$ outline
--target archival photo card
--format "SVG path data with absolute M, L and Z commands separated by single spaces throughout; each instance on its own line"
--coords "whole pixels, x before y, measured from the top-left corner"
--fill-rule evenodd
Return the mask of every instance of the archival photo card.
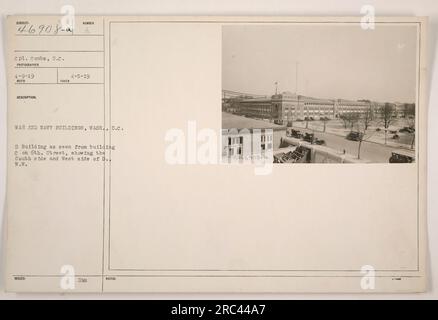
M 74 16 L 75 26 L 65 25 L 65 17 L 22 15 L 7 18 L 8 140 L 6 258 L 5 282 L 8 292 L 265 292 L 421 292 L 427 290 L 426 176 L 427 142 L 426 63 L 427 17 L 376 17 L 374 23 L 363 24 L 360 17 L 256 17 Z
M 418 25 L 376 24 L 373 29 L 356 24 L 313 24 L 299 23 L 290 25 L 279 24 L 261 25 L 227 25 L 222 27 L 222 127 L 225 138 L 222 150 L 224 160 L 248 160 L 258 157 L 269 157 L 275 163 L 411 163 L 416 161 L 416 115 L 418 78 Z

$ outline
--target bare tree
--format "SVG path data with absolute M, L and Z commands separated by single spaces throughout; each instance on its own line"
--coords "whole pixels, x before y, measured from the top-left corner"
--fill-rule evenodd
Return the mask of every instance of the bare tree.
M 365 133 L 363 133 L 359 131 L 360 132 L 358 144 L 358 149 L 357 158 L 360 159 L 360 155 L 362 143 L 363 142 Z
M 415 103 L 405 103 L 403 106 L 403 114 L 406 118 L 415 116 Z
M 293 127 L 293 124 L 292 109 L 290 105 L 289 108 L 287 115 L 287 127 Z
M 395 104 L 391 103 L 385 103 L 383 107 L 381 107 L 380 112 L 381 119 L 385 130 L 385 144 L 387 144 L 387 133 L 388 129 L 395 119 Z
M 329 120 L 330 122 L 330 118 L 329 118 L 325 116 L 321 117 L 320 118 L 320 119 L 323 123 L 323 132 L 326 132 L 326 125 Z
M 305 107 L 306 109 L 305 108 L 306 112 L 306 117 L 305 115 L 306 127 L 304 128 L 308 129 L 310 119 L 309 108 L 308 106 Z
M 364 125 L 366 131 L 368 129 L 373 119 L 372 120 L 373 116 L 372 110 L 370 105 L 362 114 L 361 117 L 361 121 L 363 121 L 363 125 Z
M 404 107 L 404 114 L 406 121 L 406 123 L 408 127 L 411 131 L 412 136 L 411 145 L 411 149 L 413 149 L 415 141 L 415 104 L 405 104 Z
M 347 129 L 347 127 L 349 120 L 348 122 L 348 118 L 345 114 L 341 114 L 339 117 L 343 122 L 344 128 Z
M 359 119 L 359 114 L 354 112 L 347 112 L 342 115 L 341 118 L 342 119 L 344 123 L 344 126 L 347 130 L 347 125 L 351 130 L 352 131 L 354 127 L 354 126 L 357 122 Z
M 357 158 L 360 159 L 361 153 L 361 149 L 362 143 L 372 137 L 372 135 L 376 132 L 372 132 L 368 131 L 369 125 L 370 125 L 370 121 L 367 114 L 363 113 L 361 117 L 359 118 L 355 124 L 356 131 L 359 133 L 358 142 L 358 147 Z
M 349 122 L 350 120 L 351 131 L 355 125 L 356 124 L 358 123 L 360 119 L 360 115 L 358 113 L 352 112 L 351 114 L 350 112 L 350 117 Z

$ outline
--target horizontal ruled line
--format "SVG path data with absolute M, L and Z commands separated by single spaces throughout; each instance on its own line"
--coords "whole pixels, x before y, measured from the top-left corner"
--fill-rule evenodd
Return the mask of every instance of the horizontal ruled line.
M 78 68 L 83 69 L 102 69 L 105 67 L 96 67 L 92 66 L 86 67 L 80 66 L 76 67 L 60 67 L 42 66 L 15 66 L 16 69 L 37 69 L 48 68 L 63 69 L 61 68 L 68 69 L 74 69 Z
M 29 36 L 33 37 L 44 36 L 51 37 L 64 36 L 68 37 L 77 36 L 98 36 L 103 37 L 103 35 L 101 34 L 59 34 L 55 35 L 51 34 L 15 34 L 15 36 Z
M 61 83 L 15 83 L 13 84 L 22 85 L 87 85 L 92 84 L 96 85 L 99 84 L 103 84 L 103 82 L 101 83 L 69 83 L 65 83 L 59 82 Z
M 95 52 L 105 52 L 102 50 L 14 50 L 14 52 L 25 52 L 23 53 L 30 52 L 67 52 L 84 53 L 90 52 L 94 53 Z

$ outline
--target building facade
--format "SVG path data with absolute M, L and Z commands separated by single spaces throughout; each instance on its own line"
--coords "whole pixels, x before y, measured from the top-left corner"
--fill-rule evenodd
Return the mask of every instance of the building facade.
M 254 160 L 254 158 L 264 158 L 269 152 L 273 152 L 275 143 L 274 138 L 274 131 L 270 129 L 222 129 L 222 159 Z
M 308 118 L 318 119 L 323 118 L 338 118 L 344 114 L 349 113 L 364 113 L 369 111 L 373 114 L 378 114 L 379 110 L 384 104 L 367 100 L 361 100 L 357 101 L 342 99 L 322 99 L 298 95 L 288 92 L 284 92 L 275 95 L 263 97 L 239 96 L 231 98 L 223 98 L 222 110 L 228 112 L 239 115 L 257 119 L 269 120 L 278 123 L 283 123 L 300 119 L 304 120 Z M 395 116 L 398 116 L 396 111 Z

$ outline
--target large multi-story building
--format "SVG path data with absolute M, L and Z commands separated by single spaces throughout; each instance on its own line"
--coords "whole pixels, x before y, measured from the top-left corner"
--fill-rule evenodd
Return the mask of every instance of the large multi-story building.
M 246 95 L 231 97 L 224 97 L 222 107 L 223 111 L 253 118 L 269 120 L 280 123 L 284 123 L 289 120 L 303 119 L 312 117 L 317 119 L 322 117 L 333 118 L 337 118 L 347 113 L 362 113 L 369 111 L 374 114 L 378 113 L 384 103 L 375 102 L 367 100 L 359 100 L 359 101 L 340 99 L 322 99 L 298 95 L 288 92 L 282 93 L 264 97 L 253 97 Z

